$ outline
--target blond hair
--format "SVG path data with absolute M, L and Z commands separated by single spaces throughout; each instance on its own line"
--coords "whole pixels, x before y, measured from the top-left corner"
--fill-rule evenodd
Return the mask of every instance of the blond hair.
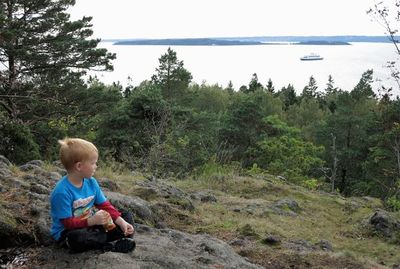
M 92 143 L 83 139 L 77 138 L 66 138 L 57 142 L 60 144 L 60 149 L 59 153 L 61 162 L 65 168 L 65 169 L 69 170 L 73 167 L 75 163 L 82 161 L 88 160 L 94 153 L 98 155 L 98 151 L 95 145 Z

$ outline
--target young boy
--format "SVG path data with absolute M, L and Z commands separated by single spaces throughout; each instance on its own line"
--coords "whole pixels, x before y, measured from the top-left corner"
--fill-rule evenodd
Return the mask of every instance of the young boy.
M 73 252 L 80 252 L 91 249 L 102 249 L 106 251 L 113 251 L 126 253 L 132 251 L 135 247 L 135 243 L 132 238 L 134 233 L 132 213 L 126 212 L 120 212 L 112 206 L 110 202 L 105 197 L 96 180 L 93 176 L 97 167 L 98 155 L 98 150 L 92 143 L 82 139 L 76 138 L 67 138 L 59 141 L 60 147 L 60 158 L 63 165 L 67 171 L 67 175 L 62 178 L 56 185 L 51 194 L 50 198 L 52 223 L 51 234 L 54 239 L 62 245 L 66 245 Z

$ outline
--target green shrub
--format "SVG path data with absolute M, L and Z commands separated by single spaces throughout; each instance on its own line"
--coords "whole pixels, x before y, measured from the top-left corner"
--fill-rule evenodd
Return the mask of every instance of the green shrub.
M 199 168 L 196 172 L 197 175 L 200 179 L 214 181 L 223 181 L 231 176 L 235 174 L 238 174 L 240 169 L 238 164 L 232 163 L 234 164 L 223 164 L 225 165 L 219 164 L 216 160 L 216 156 L 214 155 L 210 160 Z
M 310 190 L 314 190 L 318 189 L 319 185 L 320 185 L 317 179 L 306 179 L 306 180 L 302 182 L 302 185 L 308 189 Z
M 249 175 L 254 177 L 265 174 L 265 170 L 264 170 L 257 165 L 257 163 L 254 163 L 251 168 L 247 170 L 247 172 Z
M 386 205 L 390 210 L 395 211 L 400 211 L 400 201 L 396 196 L 393 196 L 389 197 L 386 201 Z
M 40 157 L 38 144 L 34 140 L 32 134 L 29 128 L 16 121 L 12 120 L 0 115 L 0 154 L 6 156 L 10 161 L 14 163 L 21 164 L 34 159 L 39 159 Z

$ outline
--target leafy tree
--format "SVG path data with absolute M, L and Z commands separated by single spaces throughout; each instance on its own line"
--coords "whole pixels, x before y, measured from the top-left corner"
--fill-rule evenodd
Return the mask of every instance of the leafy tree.
M 289 109 L 289 107 L 299 102 L 298 101 L 298 100 L 295 89 L 294 89 L 293 85 L 289 84 L 288 85 L 287 87 L 283 87 L 277 94 L 277 96 L 281 99 L 283 104 L 283 108 L 285 111 Z
M 275 115 L 264 118 L 268 131 L 266 137 L 258 143 L 262 154 L 259 160 L 259 164 L 266 167 L 270 171 L 276 174 L 281 173 L 294 178 L 310 175 L 313 170 L 323 165 L 323 161 L 320 156 L 324 149 L 304 140 L 300 136 L 300 130 L 296 128 L 290 127 Z
M 186 107 L 191 108 L 198 112 L 202 111 L 206 111 L 218 114 L 218 113 L 222 113 L 226 110 L 228 106 L 230 101 L 230 97 L 231 93 L 223 90 L 220 86 L 216 85 L 209 86 L 205 85 L 194 85 L 189 87 L 189 91 L 184 95 L 187 95 L 185 104 L 181 104 Z
M 331 144 L 332 135 L 336 137 L 336 142 L 337 158 L 340 160 L 337 169 L 338 187 L 341 192 L 347 195 L 354 193 L 362 194 L 367 189 L 370 182 L 367 181 L 363 163 L 366 160 L 371 143 L 369 139 L 372 134 L 375 115 L 376 101 L 368 96 L 359 95 L 360 92 L 368 92 L 370 85 L 361 83 L 357 85 L 364 85 L 365 88 L 357 87 L 351 92 L 342 92 L 338 95 L 336 112 L 328 116 L 325 122 L 321 122 L 321 124 L 317 131 L 318 142 L 328 148 Z M 333 163 L 332 156 L 327 155 L 324 159 L 329 163 Z
M 243 93 L 248 93 L 249 91 L 248 87 L 246 85 L 242 85 L 241 87 L 240 85 L 239 91 Z
M 170 119 L 165 116 L 172 114 L 168 112 L 168 105 L 163 98 L 160 89 L 153 85 L 149 84 L 144 84 L 136 90 L 128 97 L 122 100 L 118 106 L 108 110 L 99 123 L 96 139 L 96 143 L 101 147 L 108 151 L 112 157 L 119 161 L 130 162 L 134 157 L 139 158 L 148 154 L 149 150 L 154 143 L 154 139 L 163 139 L 167 131 L 168 121 Z
M 26 127 L 5 116 L 0 111 L 0 154 L 5 155 L 11 160 L 17 164 L 21 164 L 26 162 L 30 160 L 39 158 L 39 148 L 37 144 L 34 140 L 29 128 Z
M 297 105 L 291 106 L 286 111 L 284 119 L 286 120 L 289 125 L 294 126 L 302 130 L 302 136 L 310 141 L 315 141 L 315 133 L 321 123 L 325 121 L 327 112 L 323 109 L 321 109 L 321 104 L 318 98 L 311 98 L 304 101 Z
M 388 7 L 384 0 L 377 3 L 371 8 L 366 12 L 374 19 L 384 28 L 385 32 L 389 39 L 393 44 L 395 48 L 396 53 L 400 56 L 400 48 L 398 44 L 398 37 L 397 35 L 399 30 L 398 26 L 400 21 L 400 0 L 395 0 L 394 2 L 390 2 L 392 5 L 392 7 Z M 400 90 L 400 72 L 397 64 L 397 60 L 392 60 L 387 62 L 387 66 L 389 69 L 392 77 L 395 81 Z
M 223 125 L 221 129 L 221 143 L 227 142 L 230 148 L 234 149 L 233 156 L 233 160 L 237 161 L 241 161 L 244 166 L 251 166 L 254 161 L 254 148 L 265 132 L 265 123 L 262 119 L 269 115 L 282 113 L 281 109 L 282 105 L 280 101 L 274 98 L 271 94 L 261 91 L 257 91 L 249 94 L 239 93 L 234 97 L 224 116 Z
M 376 118 L 374 127 L 375 133 L 369 137 L 372 145 L 369 149 L 369 154 L 364 165 L 367 172 L 366 178 L 371 181 L 371 188 L 367 190 L 369 194 L 387 199 L 393 197 L 400 200 L 400 115 L 400 99 L 393 100 L 388 103 L 380 103 L 378 116 Z

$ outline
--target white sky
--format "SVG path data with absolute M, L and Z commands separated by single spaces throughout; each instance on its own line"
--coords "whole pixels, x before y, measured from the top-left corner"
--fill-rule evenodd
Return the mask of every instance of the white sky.
M 76 5 L 70 10 L 73 20 L 85 16 L 92 16 L 94 36 L 105 39 L 110 38 L 172 38 L 195 37 L 221 37 L 291 35 L 384 35 L 384 30 L 365 13 L 374 4 L 374 0 L 76 0 Z

